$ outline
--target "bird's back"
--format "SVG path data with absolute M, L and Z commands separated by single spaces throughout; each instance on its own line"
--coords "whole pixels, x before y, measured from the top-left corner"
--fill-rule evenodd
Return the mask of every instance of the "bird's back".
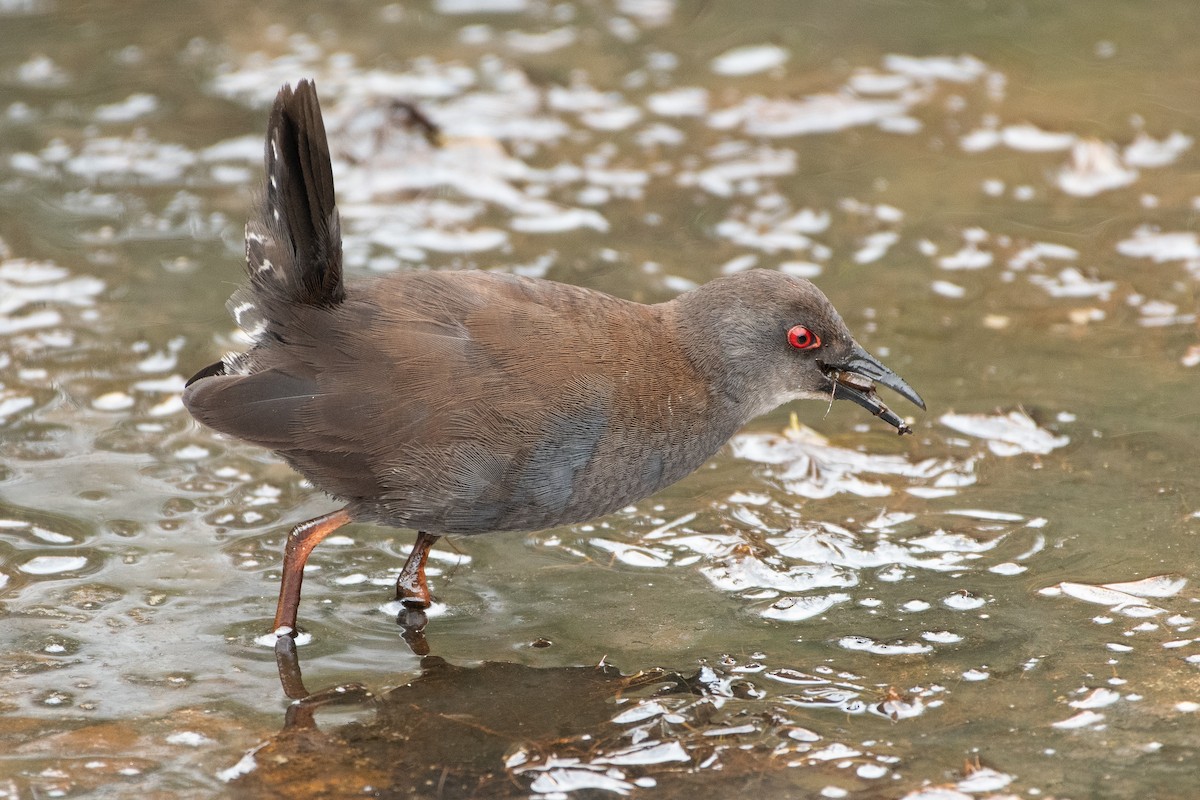
M 276 450 L 320 488 L 349 501 L 357 516 L 438 533 L 476 533 L 497 530 L 532 530 L 592 518 L 629 504 L 688 474 L 720 447 L 739 423 L 714 424 L 714 400 L 679 345 L 668 305 L 646 306 L 565 284 L 484 272 L 403 273 L 348 287 L 345 301 L 331 308 L 296 305 L 280 328 L 281 337 L 260 347 L 247 358 L 248 374 L 213 377 L 189 387 L 188 408 L 210 427 Z

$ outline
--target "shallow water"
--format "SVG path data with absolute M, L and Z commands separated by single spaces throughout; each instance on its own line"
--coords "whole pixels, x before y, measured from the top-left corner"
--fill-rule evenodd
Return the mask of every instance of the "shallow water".
M 1189 797 L 1195 794 L 1200 688 L 1196 371 L 1200 366 L 1195 295 L 1200 259 L 1196 102 L 1200 86 L 1194 3 L 948 4 L 735 2 L 439 0 L 430 4 L 69 4 L 0 0 L 0 716 L 0 797 L 167 796 L 726 796 L 751 790 L 768 797 Z M 290 713 L 268 636 L 286 528 L 334 507 L 270 455 L 196 427 L 177 400 L 184 378 L 239 342 L 222 304 L 241 276 L 241 232 L 259 173 L 266 106 L 281 82 L 315 77 L 327 116 L 351 273 L 464 266 L 521 271 L 655 302 L 723 273 L 759 265 L 814 278 L 863 343 L 906 378 L 930 403 L 903 440 L 850 404 L 797 403 L 758 420 L 699 473 L 638 506 L 585 526 L 457 541 L 435 550 L 426 660 L 409 650 L 388 600 L 412 534 L 354 524 L 315 551 L 302 600 L 299 670 L 319 699 Z M 443 130 L 440 149 L 407 123 L 395 100 L 416 102 Z M 367 691 L 318 692 L 357 682 Z

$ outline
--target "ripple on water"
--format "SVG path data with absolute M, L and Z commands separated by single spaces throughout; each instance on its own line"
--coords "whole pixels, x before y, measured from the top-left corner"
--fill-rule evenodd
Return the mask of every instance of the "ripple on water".
M 297 647 L 302 647 L 311 644 L 314 638 L 312 633 L 308 632 L 298 632 L 294 636 L 290 628 L 281 628 L 280 630 L 254 636 L 252 639 L 253 644 L 257 646 L 273 650 L 278 640 L 284 636 L 288 636 L 292 637 Z

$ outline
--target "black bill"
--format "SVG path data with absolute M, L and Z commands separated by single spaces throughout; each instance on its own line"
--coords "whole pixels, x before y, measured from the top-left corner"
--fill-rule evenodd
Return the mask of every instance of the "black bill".
M 826 375 L 831 379 L 834 399 L 848 399 L 863 407 L 897 429 L 899 434 L 912 433 L 912 429 L 880 399 L 875 390 L 875 383 L 888 387 L 923 410 L 926 406 L 922 398 L 900 377 L 870 354 L 856 345 L 847 359 L 840 363 L 825 366 Z

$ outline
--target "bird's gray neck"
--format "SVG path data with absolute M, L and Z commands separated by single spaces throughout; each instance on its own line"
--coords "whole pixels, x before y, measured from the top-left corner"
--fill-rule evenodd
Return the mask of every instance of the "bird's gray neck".
M 735 326 L 731 326 L 726 307 L 721 307 L 720 298 L 706 297 L 705 286 L 678 297 L 661 306 L 665 323 L 677 332 L 681 348 L 694 367 L 706 379 L 716 427 L 730 431 L 730 435 L 751 419 L 778 406 L 779 402 L 752 376 L 757 354 L 745 346 Z

